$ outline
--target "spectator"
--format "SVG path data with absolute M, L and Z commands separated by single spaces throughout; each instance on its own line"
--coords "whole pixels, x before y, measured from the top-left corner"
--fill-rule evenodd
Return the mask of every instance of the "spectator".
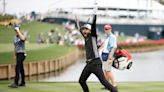
M 42 31 L 40 34 L 39 32 L 38 39 L 38 44 L 40 44 L 44 43 L 43 33 L 44 34 Z

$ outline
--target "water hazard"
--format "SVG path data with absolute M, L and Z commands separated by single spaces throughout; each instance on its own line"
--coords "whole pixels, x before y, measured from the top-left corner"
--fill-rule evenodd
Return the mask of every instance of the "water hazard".
M 112 70 L 117 81 L 120 82 L 140 81 L 164 81 L 164 50 L 159 50 L 161 51 L 150 52 L 140 53 L 136 53 L 132 54 L 134 64 L 133 62 L 133 64 L 132 68 L 130 70 L 126 70 L 122 71 L 114 69 Z M 78 81 L 80 75 L 85 65 L 85 59 L 79 59 L 76 63 L 68 68 L 61 74 L 57 76 L 53 76 L 40 81 L 56 82 L 65 81 L 63 82 L 72 81 Z M 93 73 L 88 79 L 88 81 L 98 81 L 98 80 Z

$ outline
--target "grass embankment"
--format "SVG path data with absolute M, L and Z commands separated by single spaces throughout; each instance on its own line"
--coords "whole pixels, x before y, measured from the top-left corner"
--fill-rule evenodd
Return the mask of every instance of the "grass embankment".
M 9 20 L 14 18 L 14 16 L 10 15 L 6 15 L 4 16 L 0 15 L 0 21 Z
M 52 29 L 58 29 L 55 31 L 58 31 L 62 33 L 64 32 L 64 27 L 60 25 L 56 24 L 52 24 L 44 23 L 34 21 L 32 22 L 28 22 L 24 23 L 21 27 L 22 30 L 27 30 L 29 34 L 29 39 L 28 39 L 30 43 L 37 43 L 38 38 L 38 34 L 41 32 L 45 32 L 44 33 L 46 36 L 49 30 L 50 31 Z M 13 41 L 13 37 L 15 33 L 13 29 L 13 27 L 0 26 L 0 43 L 12 43 Z
M 21 87 L 17 89 L 12 89 L 7 87 L 9 83 L 10 82 L 1 82 L 0 80 L 0 91 L 3 92 L 83 92 L 79 84 L 77 83 L 54 83 L 56 82 L 51 83 L 35 82 L 33 82 L 27 83 L 26 87 Z M 119 92 L 164 92 L 164 82 L 131 82 L 129 83 L 119 83 Z M 99 83 L 88 83 L 90 90 L 90 92 L 110 92 L 106 90 L 101 90 L 102 85 Z
M 65 46 L 52 45 L 45 45 L 31 44 L 27 44 L 27 57 L 25 61 L 25 62 L 38 61 L 43 60 L 54 59 L 67 54 L 72 51 L 73 51 L 74 48 Z M 13 53 L 11 44 L 5 44 L 10 46 L 11 47 L 7 49 L 7 47 L 4 47 L 4 51 L 3 49 L 2 52 L 0 50 L 0 64 L 13 64 L 14 62 L 13 57 Z M 0 47 L 2 47 L 1 45 Z
M 46 36 L 49 30 L 50 31 L 52 29 L 58 29 L 59 32 L 64 33 L 64 27 L 60 25 L 55 24 L 51 24 L 43 23 L 34 21 L 32 22 L 27 22 L 22 25 L 21 29 L 30 31 L 29 32 L 29 36 L 30 36 L 28 40 L 30 41 L 28 42 L 30 43 L 26 44 L 27 54 L 26 62 L 37 61 L 43 60 L 54 59 L 67 54 L 72 51 L 73 51 L 74 48 L 65 46 L 60 46 L 53 44 L 49 45 L 43 44 L 44 45 L 39 45 L 37 44 L 38 34 L 43 31 Z M 13 37 L 15 34 L 12 27 L 10 27 L 0 26 L 0 64 L 13 64 L 13 47 L 14 49 L 13 42 Z

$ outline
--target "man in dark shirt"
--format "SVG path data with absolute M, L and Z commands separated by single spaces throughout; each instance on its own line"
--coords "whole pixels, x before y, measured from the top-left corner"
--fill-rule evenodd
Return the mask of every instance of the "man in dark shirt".
M 102 63 L 99 57 L 97 45 L 97 41 L 96 24 L 96 17 L 98 16 L 94 15 L 93 21 L 91 25 L 89 24 L 85 24 L 80 28 L 79 22 L 77 17 L 76 16 L 76 21 L 78 28 L 83 36 L 85 40 L 85 44 L 86 58 L 86 63 L 87 63 L 84 69 L 83 70 L 79 80 L 79 82 L 82 87 L 84 92 L 89 92 L 88 85 L 87 87 L 86 81 L 90 75 L 92 73 L 96 75 L 102 84 L 103 85 L 109 90 L 112 92 L 118 92 L 117 89 L 112 86 L 105 78 L 102 68 Z

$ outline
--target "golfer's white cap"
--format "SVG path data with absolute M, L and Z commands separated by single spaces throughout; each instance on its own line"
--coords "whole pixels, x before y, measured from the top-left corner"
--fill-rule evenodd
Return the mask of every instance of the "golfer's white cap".
M 19 31 L 21 29 L 19 27 L 15 27 L 14 30 Z
M 91 25 L 89 24 L 85 24 L 81 27 L 83 28 L 81 29 L 86 28 L 90 30 L 91 30 Z

